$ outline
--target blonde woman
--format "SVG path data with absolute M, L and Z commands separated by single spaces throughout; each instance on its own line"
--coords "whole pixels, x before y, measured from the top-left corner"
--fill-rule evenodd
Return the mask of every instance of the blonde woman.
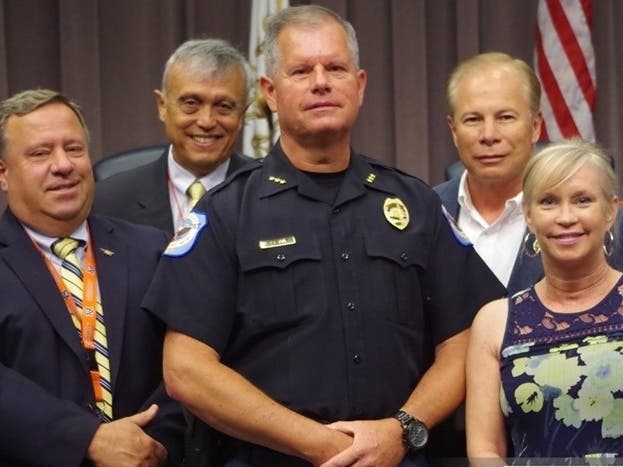
M 620 272 L 608 265 L 607 258 L 615 248 L 613 228 L 617 214 L 616 177 L 608 160 L 600 149 L 592 144 L 575 139 L 551 145 L 533 158 L 526 167 L 523 178 L 523 209 L 530 233 L 524 244 L 528 254 L 541 256 L 545 276 L 530 288 L 484 306 L 474 320 L 467 361 L 467 433 L 468 455 L 474 464 L 483 459 L 499 459 L 499 464 L 511 452 L 518 458 L 583 458 L 588 462 L 603 463 L 623 455 L 623 282 Z M 507 446 L 507 428 L 513 445 Z

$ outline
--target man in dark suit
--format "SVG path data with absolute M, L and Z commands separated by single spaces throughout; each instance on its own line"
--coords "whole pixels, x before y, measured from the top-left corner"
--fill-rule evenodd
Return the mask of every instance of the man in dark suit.
M 540 109 L 541 88 L 535 73 L 527 63 L 503 53 L 491 52 L 475 55 L 459 63 L 450 75 L 446 89 L 446 97 L 449 114 L 447 120 L 460 159 L 466 169 L 459 175 L 435 187 L 445 208 L 485 262 L 511 294 L 530 286 L 542 276 L 541 258 L 523 248 L 527 230 L 521 207 L 523 170 L 534 151 L 534 146 L 540 136 L 542 120 Z M 453 417 L 439 426 L 430 448 L 433 457 L 466 457 L 464 422 L 464 409 L 460 408 Z
M 249 92 L 253 82 L 248 64 L 242 54 L 226 42 L 218 39 L 197 39 L 185 42 L 171 55 L 165 66 L 161 90 L 155 91 L 159 115 L 172 146 L 154 162 L 97 182 L 94 211 L 163 229 L 171 234 L 179 229 L 184 219 L 196 201 L 191 193 L 190 186 L 197 181 L 201 184 L 199 194 L 224 181 L 225 177 L 253 159 L 232 152 L 243 123 Z
M 447 119 L 458 154 L 466 170 L 462 175 L 435 187 L 445 207 L 472 243 L 479 254 L 511 294 L 529 286 L 538 280 L 542 274 L 541 258 L 527 255 L 522 247 L 527 230 L 521 209 L 521 180 L 523 169 L 534 152 L 534 145 L 540 136 L 542 119 L 540 109 L 541 88 L 534 71 L 523 61 L 502 53 L 490 52 L 473 56 L 460 63 L 449 76 L 446 95 L 449 112 Z
M 181 465 L 184 423 L 181 407 L 167 396 L 162 381 L 162 359 L 163 325 L 139 306 L 167 240 L 166 234 L 156 229 L 90 214 L 94 183 L 88 148 L 88 132 L 79 108 L 65 96 L 51 90 L 28 90 L 0 102 L 0 188 L 6 193 L 8 208 L 0 219 L 0 364 L 0 464 L 50 466 L 132 466 Z M 74 244 L 64 250 L 56 246 L 68 242 Z

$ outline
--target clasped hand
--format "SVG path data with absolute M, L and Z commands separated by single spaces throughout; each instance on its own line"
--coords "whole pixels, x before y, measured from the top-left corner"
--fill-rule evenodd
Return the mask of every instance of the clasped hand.
M 159 406 L 153 404 L 147 410 L 128 417 L 101 424 L 97 430 L 88 449 L 87 455 L 97 467 L 154 467 L 163 465 L 167 457 L 167 451 L 163 445 L 146 434 L 142 429 L 155 418 Z
M 327 425 L 328 427 L 354 437 L 352 445 L 324 463 L 319 467 L 394 467 L 398 466 L 406 454 L 406 448 L 402 440 L 402 429 L 398 421 L 392 418 L 377 420 L 355 421 L 341 421 Z

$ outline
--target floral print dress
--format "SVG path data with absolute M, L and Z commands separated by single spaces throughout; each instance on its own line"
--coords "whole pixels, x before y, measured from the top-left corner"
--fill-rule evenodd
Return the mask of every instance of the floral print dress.
M 596 306 L 588 310 L 575 313 L 560 313 L 549 310 L 539 300 L 533 288 L 519 292 L 509 299 L 509 314 L 502 346 L 500 403 L 511 434 L 515 456 L 519 458 L 562 459 L 581 459 L 585 463 L 602 465 L 621 462 L 623 458 L 623 276 L 608 295 Z

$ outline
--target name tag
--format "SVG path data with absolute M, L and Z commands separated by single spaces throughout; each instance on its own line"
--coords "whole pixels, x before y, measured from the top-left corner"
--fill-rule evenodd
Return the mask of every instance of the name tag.
M 259 245 L 260 249 L 266 249 L 285 246 L 292 245 L 296 243 L 296 238 L 293 236 L 286 236 L 286 237 L 264 240 L 259 240 Z

